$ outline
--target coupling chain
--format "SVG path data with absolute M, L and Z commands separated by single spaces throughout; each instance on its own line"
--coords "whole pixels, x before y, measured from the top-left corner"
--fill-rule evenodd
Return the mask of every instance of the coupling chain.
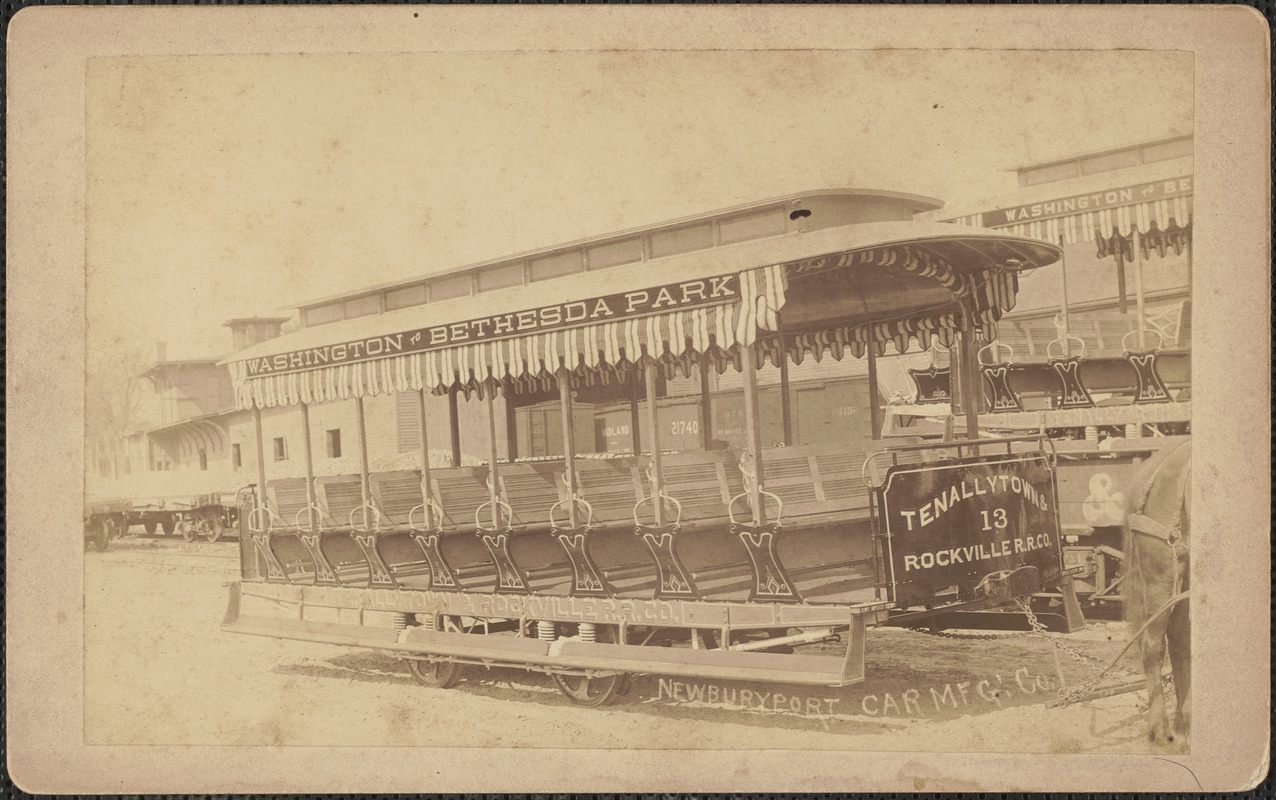
M 908 627 L 907 630 L 941 638 L 960 640 L 966 640 L 989 641 L 1021 638 L 1033 635 L 1033 630 L 999 634 L 962 634 L 945 631 L 937 631 L 921 627 Z
M 1025 601 L 1016 600 L 1025 614 L 1032 628 L 1031 633 L 1044 637 L 1058 651 L 1062 651 L 1078 662 L 1086 665 L 1099 666 L 1105 663 L 1102 659 L 1082 653 L 1065 644 L 1056 637 L 1051 636 Z
M 1060 683 L 1060 688 L 1054 706 L 1062 708 L 1081 700 L 1095 690 L 1104 676 L 1116 666 L 1117 662 L 1106 663 L 1101 660 L 1082 653 L 1064 644 L 1054 637 L 1050 636 L 1031 609 L 1028 603 L 1020 599 L 1015 601 L 1025 613 L 1034 632 L 1040 634 L 1050 642 L 1053 648 L 1052 653 Z M 1066 686 L 1059 657 L 1060 650 L 1066 653 L 1075 660 L 1088 666 L 1099 666 L 1089 676 L 1070 688 Z M 1121 669 L 1129 674 L 1135 674 L 1126 668 Z
M 946 639 L 994 641 L 1036 636 L 1043 638 L 1052 646 L 1052 655 L 1060 685 L 1056 707 L 1065 707 L 1082 699 L 1096 689 L 1103 678 L 1117 666 L 1117 662 L 1106 663 L 1101 659 L 1077 651 L 1050 634 L 1031 609 L 1029 602 L 1021 598 L 1015 598 L 1015 603 L 1025 615 L 1031 630 L 1002 634 L 961 634 L 944 631 L 936 631 L 920 627 L 910 627 L 906 630 Z M 1079 663 L 1088 667 L 1098 667 L 1088 677 L 1070 688 L 1066 686 L 1060 656 L 1061 651 Z M 1120 671 L 1130 675 L 1137 674 L 1126 667 L 1119 667 Z M 1166 687 L 1172 690 L 1172 682 Z

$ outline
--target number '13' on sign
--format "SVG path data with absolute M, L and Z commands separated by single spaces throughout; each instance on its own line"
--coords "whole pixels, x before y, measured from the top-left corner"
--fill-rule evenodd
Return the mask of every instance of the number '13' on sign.
M 988 510 L 981 511 L 983 526 L 982 530 L 987 531 L 991 530 L 995 527 L 997 529 L 1004 529 L 1008 526 L 1008 521 L 1005 509 L 1000 507 L 992 510 L 991 518 Z

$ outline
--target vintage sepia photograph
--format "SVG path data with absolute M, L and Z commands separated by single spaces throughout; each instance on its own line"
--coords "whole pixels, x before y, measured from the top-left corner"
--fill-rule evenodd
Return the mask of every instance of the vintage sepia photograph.
M 442 753 L 517 751 L 519 762 L 565 764 L 598 749 L 650 758 L 766 749 L 775 759 L 927 754 L 1148 757 L 1182 788 L 1196 788 L 1192 680 L 1201 649 L 1202 568 L 1193 503 L 1220 474 L 1192 454 L 1201 419 L 1201 272 L 1197 236 L 1226 238 L 1227 220 L 1196 213 L 1198 173 L 1221 156 L 1201 130 L 1201 60 L 1191 49 L 1045 46 L 860 46 L 617 47 L 590 35 L 564 46 L 445 45 L 450 16 L 417 46 L 98 52 L 82 62 L 83 546 L 67 537 L 63 577 L 82 586 L 77 733 L 84 748 L 268 748 L 314 755 L 368 750 L 450 769 Z M 916 790 L 944 787 L 943 773 L 900 770 L 897 780 Z M 1262 559 L 1269 545 L 1261 523 L 1231 532 Z M 1236 433 L 1260 452 L 1270 427 L 1260 415 Z M 225 772 L 210 792 L 273 787 Z M 403 6 L 395 25 L 429 24 L 434 10 Z M 1265 263 L 1237 265 L 1262 283 Z M 1033 785 L 992 779 L 980 789 Z

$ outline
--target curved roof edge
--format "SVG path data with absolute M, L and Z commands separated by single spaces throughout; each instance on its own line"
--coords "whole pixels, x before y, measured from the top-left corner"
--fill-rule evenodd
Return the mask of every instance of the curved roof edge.
M 744 215 L 749 212 L 782 205 L 798 204 L 805 200 L 826 199 L 871 199 L 893 201 L 908 208 L 914 214 L 936 211 L 944 206 L 944 201 L 917 194 L 872 189 L 824 188 L 788 194 L 700 213 L 618 230 L 579 239 L 554 243 L 547 246 L 501 256 L 425 274 L 358 288 L 344 292 L 305 300 L 291 307 L 302 309 L 372 293 L 387 291 L 417 283 L 426 279 L 436 279 L 482 269 L 510 262 L 544 256 L 583 247 L 595 246 L 615 240 L 672 229 L 707 221 Z
M 481 303 L 485 313 L 506 313 L 616 292 L 779 264 L 792 263 L 810 258 L 881 247 L 953 243 L 970 258 L 984 260 L 994 257 L 982 244 L 1000 243 L 1006 256 L 1004 267 L 1013 270 L 1046 266 L 1060 259 L 1060 248 L 1052 243 L 997 230 L 972 228 L 951 223 L 912 221 L 888 221 L 844 226 L 735 244 L 706 251 L 698 251 L 647 262 L 641 277 L 605 270 L 574 275 L 574 293 L 565 297 L 562 284 L 552 281 L 494 291 Z M 301 329 L 254 345 L 219 361 L 220 366 L 273 354 L 426 325 L 445 325 L 475 316 L 476 297 L 468 296 Z M 970 267 L 964 258 L 957 258 L 958 266 Z

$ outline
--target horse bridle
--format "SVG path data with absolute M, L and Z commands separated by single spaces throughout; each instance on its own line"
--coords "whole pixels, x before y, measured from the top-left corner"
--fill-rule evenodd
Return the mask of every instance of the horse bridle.
M 1191 443 L 1185 442 L 1169 454 L 1142 488 L 1136 512 L 1129 515 L 1128 526 L 1132 532 L 1148 535 L 1163 541 L 1173 550 L 1176 557 L 1180 557 L 1180 549 L 1186 553 L 1188 546 L 1183 540 L 1182 529 L 1182 520 L 1186 499 L 1186 492 L 1191 473 L 1190 463 L 1179 478 L 1176 494 L 1180 499 L 1173 519 L 1169 525 L 1162 523 L 1143 514 L 1149 496 L 1153 487 L 1177 452 Z

